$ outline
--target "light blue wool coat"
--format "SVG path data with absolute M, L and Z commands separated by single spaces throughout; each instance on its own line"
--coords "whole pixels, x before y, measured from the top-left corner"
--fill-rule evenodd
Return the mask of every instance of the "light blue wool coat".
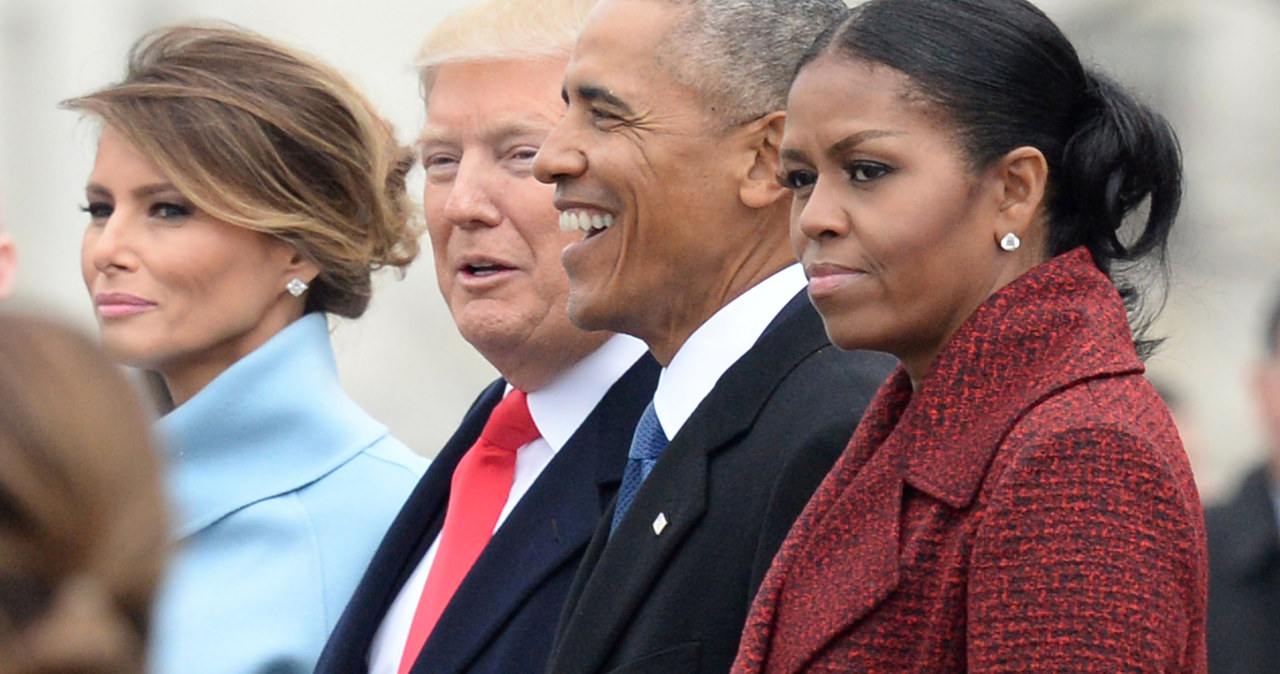
M 173 503 L 177 543 L 155 613 L 151 670 L 163 674 L 229 674 L 310 672 L 382 536 L 427 465 L 359 407 L 341 390 L 324 314 L 310 314 L 299 319 L 217 377 L 200 392 L 159 421 L 158 430 L 170 453 L 169 491 Z

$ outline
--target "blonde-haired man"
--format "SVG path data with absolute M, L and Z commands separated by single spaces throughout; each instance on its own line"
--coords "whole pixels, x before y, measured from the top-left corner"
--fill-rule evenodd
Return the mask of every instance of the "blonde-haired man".
M 481 395 L 412 494 L 383 541 L 321 657 L 317 673 L 536 672 L 543 670 L 570 582 L 589 541 L 620 483 L 634 426 L 656 386 L 658 368 L 639 339 L 575 328 L 566 317 L 568 283 L 559 252 L 579 234 L 560 230 L 551 187 L 532 178 L 533 157 L 566 108 L 559 92 L 572 43 L 594 0 L 483 0 L 447 18 L 425 40 L 418 63 L 428 116 L 418 144 L 426 174 L 423 199 L 439 285 L 461 333 L 503 376 Z

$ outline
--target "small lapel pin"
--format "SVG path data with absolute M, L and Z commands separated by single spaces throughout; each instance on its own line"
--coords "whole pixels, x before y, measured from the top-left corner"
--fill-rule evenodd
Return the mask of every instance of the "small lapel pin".
M 652 525 L 655 535 L 660 535 L 667 525 L 668 521 L 664 513 L 660 513 L 655 519 Z

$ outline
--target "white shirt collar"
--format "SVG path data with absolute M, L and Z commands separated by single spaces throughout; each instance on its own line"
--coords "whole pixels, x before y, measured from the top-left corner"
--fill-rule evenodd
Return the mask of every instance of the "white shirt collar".
M 577 430 L 612 386 L 647 350 L 645 344 L 636 338 L 624 335 L 615 335 L 595 351 L 571 367 L 543 388 L 528 393 L 527 400 L 531 415 L 540 432 L 553 451 L 558 452 Z M 507 392 L 513 388 L 508 383 Z
M 752 347 L 775 317 L 808 282 L 800 264 L 793 264 L 776 273 L 748 290 L 724 306 L 692 333 L 661 373 L 654 400 L 655 411 L 668 438 L 673 438 L 705 397 L 709 394 L 723 374 Z

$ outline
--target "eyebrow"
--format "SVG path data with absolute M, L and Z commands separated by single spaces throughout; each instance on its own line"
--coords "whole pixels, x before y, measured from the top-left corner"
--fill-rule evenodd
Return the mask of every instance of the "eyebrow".
M 861 144 L 870 140 L 886 137 L 891 137 L 905 135 L 905 132 L 901 131 L 883 130 L 871 129 L 852 134 L 832 145 L 828 152 L 831 155 L 838 155 L 846 153 L 855 149 Z
M 181 194 L 179 190 L 172 184 L 167 182 L 155 183 L 141 186 L 132 190 L 132 194 L 135 198 L 144 199 L 159 194 L 172 191 Z M 93 195 L 107 197 L 113 197 L 112 191 L 101 185 L 96 183 L 89 183 L 86 187 L 86 192 Z
M 489 142 L 520 136 L 546 134 L 553 128 L 554 124 L 548 121 L 536 120 L 516 120 L 502 122 L 482 127 L 479 136 Z M 416 143 L 419 149 L 434 145 L 456 142 L 452 133 L 444 127 L 433 127 L 428 123 L 420 133 Z

